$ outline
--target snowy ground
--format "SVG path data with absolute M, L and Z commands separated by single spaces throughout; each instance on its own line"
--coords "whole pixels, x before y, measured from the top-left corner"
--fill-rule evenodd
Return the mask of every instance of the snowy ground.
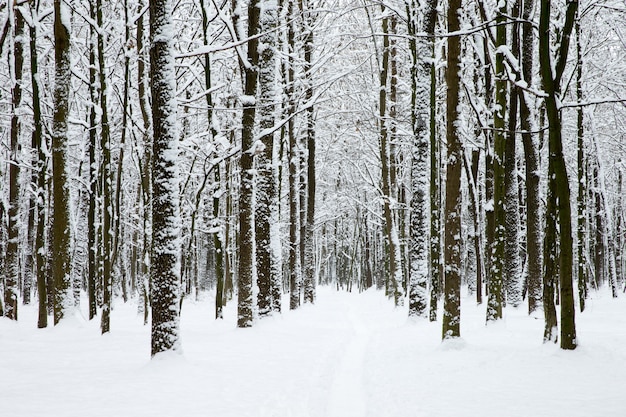
M 529 318 L 523 310 L 507 310 L 505 320 L 494 326 L 484 326 L 484 308 L 465 298 L 462 313 L 462 340 L 441 344 L 441 324 L 407 320 L 405 309 L 397 309 L 378 291 L 350 295 L 320 287 L 317 304 L 262 321 L 250 329 L 235 329 L 234 302 L 227 308 L 225 321 L 214 321 L 212 300 L 196 303 L 184 302 L 182 318 L 183 354 L 149 360 L 149 326 L 144 327 L 134 305 L 117 303 L 111 319 L 112 334 L 99 336 L 99 321 L 89 322 L 78 316 L 55 328 L 36 330 L 36 309 L 23 306 L 18 324 L 0 317 L 0 415 L 8 417 L 141 417 L 145 416 L 278 417 L 308 416 L 433 417 L 541 417 L 626 417 L 626 297 L 615 300 L 604 294 L 595 294 L 586 313 L 576 316 L 580 347 L 571 353 L 541 343 L 543 324 L 541 317 Z

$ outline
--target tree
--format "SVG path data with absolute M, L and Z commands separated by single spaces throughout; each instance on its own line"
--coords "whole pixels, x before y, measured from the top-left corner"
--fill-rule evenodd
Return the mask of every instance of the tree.
M 507 75 L 505 69 L 505 54 L 504 50 L 507 46 L 507 40 L 506 18 L 508 9 L 506 1 L 500 1 L 498 5 L 496 21 L 498 25 L 496 30 L 495 89 L 495 107 L 493 115 L 494 137 L 493 174 L 494 237 L 493 246 L 490 254 L 491 258 L 490 269 L 487 314 L 487 322 L 502 319 L 502 313 L 505 278 L 505 227 L 506 217 L 505 200 L 506 196 L 505 181 L 505 150 L 506 146 L 505 123 L 505 114 L 507 107 Z
M 382 21 L 383 39 L 382 57 L 380 66 L 379 115 L 380 138 L 381 182 L 381 188 L 386 239 L 388 247 L 388 282 L 390 294 L 393 296 L 396 306 L 403 304 L 402 273 L 400 244 L 397 225 L 392 212 L 393 197 L 392 192 L 396 185 L 392 183 L 389 148 L 389 134 L 390 116 L 387 109 L 387 92 L 390 50 L 389 45 L 389 19 L 383 6 L 383 17 Z
M 300 0 L 303 24 L 304 62 L 303 69 L 305 76 L 306 122 L 307 154 L 307 173 L 306 224 L 304 236 L 304 254 L 303 259 L 304 277 L 303 281 L 304 287 L 304 302 L 314 303 L 316 295 L 315 256 L 314 234 L 315 218 L 316 174 L 316 166 L 315 159 L 316 151 L 314 106 L 312 102 L 314 89 L 312 72 L 313 68 L 314 37 L 313 26 L 313 11 L 308 2 Z
M 557 55 L 553 57 L 550 41 L 550 30 L 551 0 L 541 0 L 540 5 L 539 38 L 539 52 L 540 72 L 545 94 L 545 101 L 549 132 L 549 172 L 550 178 L 548 191 L 549 199 L 554 199 L 553 204 L 549 203 L 546 217 L 558 218 L 560 251 L 559 262 L 560 293 L 561 305 L 561 320 L 560 345 L 562 349 L 575 349 L 577 345 L 575 323 L 575 315 L 572 277 L 573 261 L 573 242 L 571 221 L 570 190 L 563 150 L 561 116 L 559 106 L 559 98 L 563 73 L 566 66 L 570 39 L 578 6 L 578 0 L 568 0 L 564 24 L 560 32 L 559 42 L 556 49 Z
M 542 298 L 541 289 L 541 277 L 543 265 L 542 248 L 540 176 L 539 163 L 539 155 L 536 135 L 532 135 L 533 125 L 533 117 L 530 104 L 530 98 L 525 91 L 519 91 L 518 95 L 520 99 L 520 122 L 526 169 L 525 172 L 526 192 L 526 266 L 528 301 L 529 314 L 535 311 L 540 307 Z M 530 19 L 534 10 L 534 0 L 523 0 L 522 21 L 522 51 L 521 56 L 522 78 L 528 88 L 532 85 L 534 55 L 533 50 L 534 43 L 532 23 Z
M 52 274 L 54 285 L 54 325 L 58 324 L 63 317 L 68 314 L 73 304 L 70 273 L 71 265 L 70 252 L 69 191 L 68 174 L 66 170 L 66 161 L 68 157 L 68 140 L 67 135 L 68 127 L 70 83 L 71 78 L 70 57 L 70 10 L 59 0 L 54 0 L 54 7 L 55 71 L 55 81 L 53 101 L 54 107 L 52 130 L 53 209 L 51 246 Z
M 102 273 L 103 289 L 103 308 L 101 322 L 101 333 L 107 333 L 110 329 L 110 317 L 112 290 L 112 244 L 111 240 L 112 234 L 112 206 L 110 134 L 107 103 L 107 91 L 104 50 L 103 19 L 102 0 L 96 0 L 96 4 L 97 44 L 99 84 L 100 121 L 101 129 L 100 145 L 102 156 L 101 182 L 102 186 L 102 240 L 101 245 L 103 253 L 103 269 Z
M 278 200 L 276 192 L 274 156 L 274 126 L 276 91 L 276 57 L 275 48 L 277 39 L 275 30 L 278 22 L 277 6 L 275 0 L 264 0 L 261 5 L 260 26 L 263 34 L 260 39 L 259 50 L 259 96 L 258 100 L 259 126 L 261 130 L 261 137 L 262 149 L 256 157 L 257 173 L 256 184 L 255 228 L 256 248 L 257 282 L 259 290 L 257 300 L 259 316 L 268 316 L 272 310 L 272 281 L 278 279 L 275 275 L 277 271 L 275 264 L 277 260 L 274 251 L 277 240 L 272 231 L 272 224 L 276 219 Z
M 517 123 L 519 92 L 516 86 L 512 85 L 510 89 L 508 131 L 506 134 L 504 154 L 504 246 L 504 270 L 506 281 L 506 295 L 507 305 L 518 307 L 522 302 L 521 273 L 519 254 L 520 253 L 519 236 L 520 221 L 519 216 L 519 193 L 516 150 Z M 520 40 L 519 23 L 514 21 L 512 28 L 511 50 L 515 60 L 519 61 Z M 519 19 L 520 13 L 521 0 L 514 0 L 510 16 L 514 19 Z
M 176 108 L 175 94 L 176 90 L 173 53 L 172 8 L 170 0 L 154 0 L 149 3 L 150 21 L 150 36 L 152 44 L 150 50 L 150 73 L 152 100 L 153 139 L 152 190 L 152 243 L 151 260 L 152 312 L 151 355 L 170 350 L 176 351 L 180 348 L 179 335 L 180 261 L 181 255 L 178 171 L 178 139 L 175 126 Z
M 32 93 L 33 120 L 34 128 L 32 132 L 31 145 L 37 155 L 33 155 L 34 167 L 31 181 L 35 190 L 33 194 L 36 199 L 37 223 L 33 250 L 35 254 L 38 301 L 38 328 L 46 328 L 48 320 L 47 313 L 48 308 L 47 301 L 46 270 L 47 263 L 45 253 L 45 233 L 46 218 L 45 214 L 46 186 L 47 153 L 45 148 L 46 142 L 43 137 L 43 133 L 38 68 L 37 39 L 38 23 L 38 3 L 30 1 L 31 23 L 29 30 L 30 44 L 30 58 Z
M 418 32 L 418 4 L 416 0 L 406 1 L 408 21 L 409 44 L 412 56 L 411 77 L 412 86 L 411 109 L 412 124 L 414 140 L 411 170 L 411 182 L 413 196 L 411 200 L 409 269 L 410 273 L 409 284 L 409 316 L 426 316 L 427 303 L 428 263 L 427 264 L 428 246 L 426 224 L 426 215 L 429 209 L 426 205 L 427 183 L 428 131 L 426 121 L 435 115 L 430 113 L 430 100 L 432 61 L 432 50 L 433 38 L 418 41 L 415 37 Z M 423 25 L 423 31 L 433 37 L 436 20 L 436 1 L 429 1 Z
M 253 162 L 255 150 L 254 135 L 256 107 L 256 98 L 258 78 L 258 63 L 259 59 L 257 35 L 259 31 L 260 13 L 259 0 L 251 0 L 248 5 L 248 23 L 247 62 L 241 62 L 244 79 L 244 95 L 239 98 L 243 107 L 240 167 L 241 183 L 239 201 L 239 256 L 238 279 L 238 327 L 250 327 L 253 323 L 253 293 L 252 288 L 254 284 L 253 268 L 254 260 L 253 244 L 254 234 L 253 209 L 253 197 L 254 179 Z
M 12 99 L 12 110 L 10 130 L 10 147 L 9 184 L 8 233 L 8 240 L 6 248 L 6 272 L 4 300 L 5 316 L 10 319 L 18 320 L 18 291 L 19 269 L 19 254 L 18 250 L 19 242 L 19 185 L 18 180 L 20 168 L 18 157 L 20 150 L 19 142 L 20 134 L 22 90 L 23 75 L 24 45 L 26 39 L 24 31 L 24 18 L 21 10 L 14 2 L 11 6 L 14 30 L 13 45 L 13 60 L 12 65 L 13 77 L 11 89 Z
M 459 129 L 460 78 L 461 64 L 461 40 L 459 35 L 448 35 L 448 53 L 446 75 L 447 92 L 446 101 L 446 117 L 447 163 L 445 221 L 444 250 L 445 269 L 444 284 L 444 305 L 442 339 L 460 337 L 461 269 L 462 271 L 461 248 L 461 216 L 462 194 L 460 190 L 461 184 L 461 167 L 463 155 Z M 460 29 L 460 12 L 462 5 L 461 0 L 450 0 L 448 7 L 447 15 L 448 23 L 448 33 L 452 34 Z

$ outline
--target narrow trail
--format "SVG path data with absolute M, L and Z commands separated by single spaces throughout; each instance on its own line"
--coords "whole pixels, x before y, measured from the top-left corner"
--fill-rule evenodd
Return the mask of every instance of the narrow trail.
M 330 393 L 327 417 L 361 417 L 366 415 L 367 398 L 363 385 L 363 371 L 366 352 L 371 333 L 358 312 L 355 304 L 350 304 L 347 313 L 353 334 L 352 338 L 348 344 L 333 378 Z

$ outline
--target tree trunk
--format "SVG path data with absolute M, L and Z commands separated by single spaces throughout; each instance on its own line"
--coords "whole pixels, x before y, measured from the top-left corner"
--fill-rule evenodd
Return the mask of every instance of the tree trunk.
M 254 133 L 256 106 L 257 80 L 258 74 L 257 67 L 259 59 L 258 48 L 258 40 L 260 12 L 259 0 L 251 0 L 248 5 L 248 20 L 247 65 L 241 64 L 244 68 L 244 95 L 241 100 L 243 105 L 242 126 L 242 140 L 240 164 L 241 183 L 239 201 L 239 235 L 238 298 L 238 327 L 250 327 L 253 323 L 253 287 L 254 283 L 253 268 L 254 263 L 253 242 L 254 235 L 253 206 L 254 171 L 253 172 Z
M 577 244 L 578 290 L 580 311 L 584 312 L 587 295 L 587 290 L 586 251 L 586 247 L 585 243 L 587 227 L 586 202 L 585 160 L 584 143 L 584 121 L 583 108 L 581 105 L 577 110 L 577 180 L 578 188 L 577 211 Z M 578 12 L 575 27 L 577 43 L 577 58 L 576 87 L 577 101 L 581 103 L 583 99 L 582 84 L 582 44 L 580 36 L 580 22 Z
M 70 272 L 71 268 L 70 249 L 69 197 L 69 189 L 68 174 L 66 170 L 66 161 L 68 157 L 68 137 L 69 99 L 71 75 L 70 60 L 70 27 L 64 26 L 70 22 L 70 9 L 62 5 L 60 0 L 54 0 L 55 71 L 54 104 L 52 131 L 53 206 L 51 251 L 52 273 L 54 284 L 54 325 L 58 324 L 61 319 L 70 312 L 72 307 L 71 282 Z
M 46 270 L 45 241 L 45 226 L 46 222 L 45 211 L 46 194 L 45 189 L 45 178 L 47 166 L 45 143 L 43 136 L 40 96 L 40 89 L 38 73 L 37 34 L 38 25 L 33 22 L 39 22 L 38 9 L 35 3 L 31 2 L 30 7 L 32 24 L 29 29 L 30 39 L 30 56 L 33 114 L 34 128 L 32 134 L 32 148 L 38 153 L 33 166 L 36 167 L 33 172 L 33 185 L 35 189 L 37 216 L 37 224 L 35 234 L 34 246 L 38 300 L 38 328 L 47 328 L 47 312 L 48 308 L 47 301 Z
M 100 85 L 99 96 L 101 119 L 100 118 L 101 131 L 100 144 L 102 159 L 101 179 L 102 183 L 102 240 L 101 244 L 103 256 L 102 260 L 103 264 L 103 307 L 101 321 L 101 330 L 102 334 L 109 332 L 110 328 L 110 316 L 112 292 L 112 246 L 111 242 L 112 228 L 111 218 L 113 209 L 111 195 L 111 154 L 110 149 L 111 145 L 107 101 L 107 90 L 104 52 L 103 19 L 102 0 L 96 0 L 96 23 L 98 27 L 97 36 L 98 65 L 99 81 Z
M 180 349 L 179 333 L 180 267 L 181 253 L 179 199 L 179 184 L 177 163 L 178 149 L 178 140 L 175 123 L 176 109 L 175 94 L 176 90 L 172 38 L 172 9 L 170 0 L 153 0 L 149 4 L 150 20 L 150 65 L 152 101 L 153 138 L 152 191 L 152 248 L 150 266 L 152 301 L 151 355 L 170 350 L 176 351 Z
M 540 71 L 544 90 L 546 94 L 545 102 L 549 128 L 549 159 L 554 168 L 553 175 L 554 180 L 548 183 L 554 187 L 549 190 L 557 201 L 556 207 L 558 211 L 560 254 L 559 268 L 561 304 L 561 335 L 560 345 L 562 349 L 575 349 L 577 345 L 575 323 L 575 315 L 572 276 L 573 262 L 573 243 L 571 225 L 570 187 L 562 148 L 561 125 L 561 119 L 558 106 L 558 95 L 560 91 L 561 79 L 567 60 L 570 38 L 578 5 L 578 1 L 572 1 L 568 3 L 565 20 L 558 46 L 558 60 L 553 68 L 552 54 L 550 44 L 550 0 L 541 0 L 541 7 L 539 27 L 539 49 Z M 558 213 L 550 213 L 548 215 L 555 215 Z
M 512 86 L 510 90 L 510 95 L 508 129 L 505 142 L 504 179 L 504 204 L 505 208 L 504 239 L 504 271 L 506 287 L 506 296 L 507 304 L 517 308 L 522 302 L 522 295 L 519 234 L 520 223 L 519 212 L 519 198 L 518 194 L 519 188 L 517 176 L 516 138 L 518 103 L 518 87 Z M 511 46 L 513 55 L 518 61 L 520 48 L 519 33 L 519 23 L 515 22 L 512 27 L 512 37 Z M 520 15 L 520 0 L 514 0 L 511 13 L 513 19 L 518 19 Z
M 460 102 L 461 40 L 459 35 L 448 37 L 448 51 L 446 75 L 447 92 L 446 111 L 447 168 L 446 181 L 445 233 L 444 246 L 445 275 L 444 282 L 444 306 L 442 336 L 444 340 L 460 336 L 461 272 L 462 268 L 461 249 L 461 216 L 462 196 L 461 189 L 462 161 L 463 155 L 459 127 L 459 116 L 458 109 Z M 448 23 L 448 33 L 460 31 L 460 20 L 461 0 L 450 0 L 447 13 Z
M 383 17 L 382 25 L 383 35 L 383 43 L 382 60 L 380 72 L 379 112 L 380 140 L 381 178 L 381 185 L 386 238 L 389 249 L 389 265 L 387 281 L 396 306 L 403 305 L 402 276 L 400 245 L 397 228 L 392 211 L 392 198 L 391 191 L 395 185 L 391 183 L 390 173 L 389 138 L 389 115 L 387 109 L 387 89 L 389 66 L 389 17 Z
M 524 91 L 518 90 L 520 101 L 520 121 L 525 160 L 526 204 L 526 252 L 527 256 L 526 269 L 528 296 L 528 308 L 529 314 L 540 308 L 542 300 L 541 287 L 541 276 L 543 267 L 542 246 L 541 205 L 539 159 L 537 139 L 531 132 L 533 128 L 533 117 L 531 112 L 530 97 L 526 95 Z M 532 84 L 533 68 L 533 45 L 534 41 L 532 24 L 530 20 L 534 10 L 534 0 L 524 0 L 522 15 L 524 23 L 522 23 L 522 77 L 529 88 Z
M 255 224 L 257 283 L 259 290 L 257 297 L 258 312 L 261 317 L 271 314 L 272 310 L 272 296 L 271 287 L 276 269 L 273 265 L 276 261 L 276 256 L 273 250 L 275 242 L 272 238 L 272 221 L 275 217 L 278 202 L 276 193 L 274 157 L 274 122 L 276 94 L 275 52 L 276 38 L 275 30 L 278 23 L 278 16 L 275 0 L 264 0 L 261 5 L 260 23 L 262 35 L 260 39 L 259 49 L 261 52 L 259 56 L 259 101 L 258 110 L 263 148 L 256 157 L 257 172 L 255 218 Z
M 24 50 L 25 35 L 24 30 L 24 20 L 21 10 L 13 3 L 10 7 L 12 13 L 14 32 L 13 42 L 12 83 L 11 87 L 12 103 L 12 111 L 10 127 L 10 153 L 9 176 L 8 239 L 6 249 L 6 275 L 4 289 L 4 314 L 8 319 L 18 320 L 18 295 L 20 268 L 19 237 L 19 180 L 20 163 L 19 159 L 20 147 L 19 143 L 20 131 L 20 110 L 22 94 Z
M 304 237 L 304 256 L 303 261 L 304 273 L 303 282 L 305 303 L 314 303 L 316 296 L 315 251 L 314 236 L 315 218 L 316 174 L 315 157 L 316 153 L 315 124 L 315 118 L 313 101 L 313 77 L 312 73 L 313 59 L 313 13 L 307 0 L 301 8 L 303 15 L 304 43 L 304 63 L 303 70 L 305 74 L 306 85 L 305 98 L 307 105 L 306 116 L 307 160 L 307 191 L 306 224 Z
M 410 275 L 409 284 L 409 316 L 425 317 L 427 313 L 428 301 L 427 295 L 428 275 L 428 245 L 426 224 L 428 209 L 426 204 L 427 184 L 428 133 L 426 121 L 430 116 L 429 109 L 430 105 L 429 101 L 430 77 L 432 69 L 432 39 L 418 41 L 414 38 L 410 38 L 409 44 L 412 57 L 411 75 L 412 89 L 411 117 L 414 139 L 411 169 L 411 183 L 413 196 L 411 200 L 409 266 Z M 410 36 L 415 36 L 418 32 L 418 2 L 414 0 L 406 1 L 408 20 L 408 31 Z M 433 36 L 436 16 L 436 1 L 429 1 L 422 30 Z
M 505 270 L 506 213 L 505 206 L 506 193 L 505 184 L 505 156 L 506 152 L 505 117 L 507 106 L 507 75 L 504 64 L 505 60 L 504 53 L 500 48 L 505 48 L 507 44 L 506 16 L 508 11 L 507 1 L 500 1 L 496 21 L 498 25 L 496 29 L 495 96 L 495 109 L 493 114 L 494 124 L 493 188 L 494 223 L 493 248 L 490 254 L 491 259 L 490 268 L 487 314 L 487 322 L 502 319 L 503 298 L 505 279 L 506 279 Z

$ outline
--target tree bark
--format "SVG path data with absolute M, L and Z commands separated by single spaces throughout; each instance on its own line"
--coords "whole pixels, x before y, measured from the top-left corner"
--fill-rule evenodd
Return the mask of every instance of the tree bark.
M 19 236 L 19 216 L 20 212 L 19 189 L 19 181 L 20 163 L 19 159 L 20 147 L 19 141 L 20 135 L 22 90 L 25 34 L 24 29 L 24 18 L 20 9 L 14 3 L 10 5 L 14 32 L 12 53 L 13 57 L 12 66 L 13 78 L 11 87 L 12 105 L 12 112 L 10 126 L 10 152 L 9 179 L 8 236 L 6 251 L 6 275 L 4 289 L 4 314 L 8 319 L 18 320 L 18 296 L 20 271 Z
M 445 230 L 444 249 L 445 271 L 444 286 L 444 306 L 442 336 L 443 340 L 453 338 L 460 337 L 461 269 L 462 271 L 461 248 L 461 217 L 462 195 L 460 189 L 461 185 L 462 165 L 463 154 L 459 129 L 459 116 L 458 109 L 460 101 L 461 41 L 459 35 L 448 37 L 448 51 L 446 75 L 447 92 L 446 113 L 447 166 L 446 185 Z M 460 20 L 461 0 L 450 0 L 447 13 L 448 23 L 448 33 L 460 31 Z
M 242 122 L 242 140 L 240 166 L 241 183 L 239 201 L 239 245 L 238 288 L 238 327 L 250 327 L 253 323 L 253 287 L 254 283 L 253 268 L 254 261 L 253 244 L 254 227 L 253 216 L 253 192 L 254 182 L 253 159 L 254 134 L 258 69 L 258 40 L 260 12 L 259 0 L 251 0 L 248 5 L 248 22 L 247 63 L 241 63 L 244 70 L 244 96 L 242 100 L 243 109 Z
M 71 282 L 70 272 L 71 268 L 70 250 L 69 191 L 68 175 L 66 171 L 66 160 L 68 159 L 67 138 L 69 111 L 69 101 L 71 74 L 70 63 L 70 27 L 66 26 L 70 21 L 69 9 L 62 5 L 62 0 L 54 0 L 55 71 L 54 104 L 52 131 L 53 206 L 51 258 L 52 274 L 54 285 L 54 321 L 55 325 L 69 313 L 72 307 Z
M 560 347 L 567 350 L 575 349 L 577 345 L 575 323 L 575 315 L 572 276 L 573 262 L 573 244 L 571 222 L 570 189 L 565 161 L 563 153 L 561 132 L 562 128 L 557 96 L 560 91 L 561 79 L 567 60 L 570 38 L 578 5 L 578 0 L 570 0 L 567 7 L 565 20 L 558 46 L 558 59 L 553 68 L 553 62 L 550 41 L 550 0 L 541 0 L 541 6 L 539 28 L 539 50 L 540 72 L 544 90 L 546 94 L 545 100 L 547 117 L 549 126 L 549 163 L 553 165 L 553 176 L 554 180 L 549 182 L 549 193 L 553 193 L 556 200 L 555 208 L 557 212 L 547 213 L 547 216 L 558 216 L 560 252 L 559 272 L 560 282 L 561 318 Z
M 175 94 L 176 90 L 172 38 L 172 8 L 170 0 L 154 0 L 149 3 L 150 21 L 150 65 L 152 101 L 153 140 L 152 189 L 152 246 L 150 266 L 152 301 L 151 355 L 171 350 L 176 351 L 180 349 L 179 331 L 180 269 L 181 252 L 178 163 L 178 140 L 175 123 L 176 109 Z

